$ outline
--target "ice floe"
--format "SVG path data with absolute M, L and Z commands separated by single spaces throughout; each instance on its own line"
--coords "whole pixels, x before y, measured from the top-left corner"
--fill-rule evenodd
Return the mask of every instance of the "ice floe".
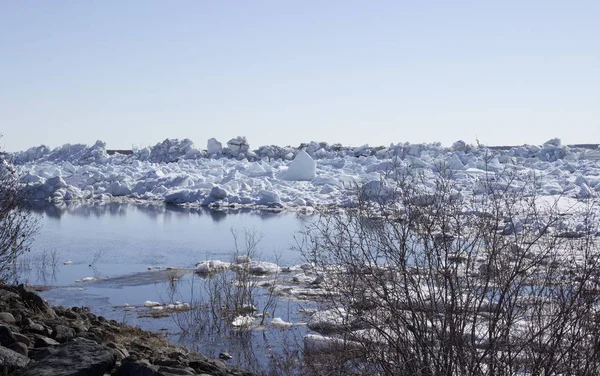
M 238 256 L 234 258 L 235 263 L 231 263 L 218 260 L 209 260 L 196 263 L 196 273 L 201 274 L 213 274 L 222 272 L 226 270 L 241 271 L 245 271 L 250 274 L 255 275 L 261 275 L 277 273 L 281 271 L 281 269 L 277 264 L 269 262 L 251 260 L 249 256 Z
M 247 327 L 251 325 L 255 319 L 251 316 L 237 316 L 232 322 L 232 326 L 237 327 Z
M 448 148 L 437 143 L 429 144 L 398 143 L 385 147 L 371 147 L 364 145 L 355 148 L 312 142 L 295 147 L 265 146 L 252 150 L 246 137 L 236 137 L 223 144 L 215 139 L 209 139 L 204 150 L 196 148 L 191 140 L 166 139 L 152 147 L 133 150 L 128 154 L 108 153 L 104 142 L 100 141 L 91 146 L 66 144 L 53 150 L 43 145 L 10 155 L 20 172 L 21 181 L 34 200 L 108 200 L 122 198 L 165 201 L 170 203 L 206 206 L 261 206 L 281 208 L 347 204 L 344 189 L 364 182 L 367 195 L 385 199 L 388 192 L 385 182 L 404 169 L 418 170 L 424 178 L 433 180 L 437 171 L 443 168 L 449 170 L 462 193 L 482 194 L 485 188 L 479 181 L 507 169 L 526 175 L 536 176 L 540 195 L 560 195 L 580 199 L 597 198 L 600 192 L 600 150 L 597 146 L 577 147 L 563 145 L 559 139 L 552 139 L 540 146 L 530 145 L 502 148 L 469 145 L 459 140 Z M 498 188 L 505 182 L 499 176 Z
M 303 150 L 299 150 L 296 155 L 294 159 L 289 165 L 288 170 L 282 175 L 285 180 L 299 181 L 304 180 L 312 180 L 316 175 L 316 164 L 314 160 Z
M 274 326 L 281 327 L 289 327 L 294 325 L 293 323 L 285 321 L 282 319 L 278 317 L 276 317 L 271 320 L 270 324 Z
M 232 266 L 230 263 L 218 260 L 209 260 L 207 261 L 200 262 L 196 264 L 196 273 L 201 274 L 209 274 L 218 273 L 228 269 Z
M 309 353 L 319 352 L 318 353 L 331 351 L 335 351 L 355 349 L 360 349 L 362 345 L 358 342 L 335 337 L 328 337 L 316 334 L 308 334 L 303 337 L 304 346 L 304 350 Z
M 177 301 L 173 303 L 167 304 L 163 304 L 156 301 L 151 301 L 149 300 L 144 302 L 144 307 L 150 308 L 158 311 L 162 310 L 177 311 L 183 311 L 191 309 L 191 305 L 188 303 L 184 303 Z M 127 304 L 124 306 L 129 307 L 129 305 Z
M 91 282 L 98 280 L 98 278 L 94 277 L 86 277 L 81 279 L 75 280 L 76 283 L 80 283 Z
M 354 326 L 353 319 L 343 308 L 334 308 L 314 313 L 308 322 L 307 325 L 309 329 L 325 334 L 340 332 L 346 331 L 349 328 Z
M 257 261 L 251 261 L 244 263 L 235 265 L 237 268 L 241 268 L 247 270 L 251 274 L 256 275 L 260 275 L 276 273 L 281 270 L 277 264 L 269 262 Z

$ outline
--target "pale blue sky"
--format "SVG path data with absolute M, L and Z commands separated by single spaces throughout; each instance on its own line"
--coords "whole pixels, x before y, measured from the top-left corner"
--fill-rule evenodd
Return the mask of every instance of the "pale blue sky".
M 439 141 L 447 145 L 459 139 L 474 143 L 477 136 L 485 145 L 539 143 L 558 136 L 566 143 L 600 143 L 600 1 L 225 1 L 83 0 L 25 1 L 0 0 L 0 131 L 4 136 L 0 144 L 12 152 L 43 143 L 53 147 L 68 143 L 92 143 L 101 138 L 112 148 L 153 145 L 167 138 L 190 138 L 202 149 L 211 136 L 223 142 L 238 135 L 246 135 L 252 148 L 265 144 L 294 145 L 312 140 L 349 145 Z

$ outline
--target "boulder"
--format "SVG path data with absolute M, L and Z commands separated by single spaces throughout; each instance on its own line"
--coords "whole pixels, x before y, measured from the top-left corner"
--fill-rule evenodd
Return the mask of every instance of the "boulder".
M 15 351 L 5 347 L 0 346 L 0 374 L 7 374 L 9 375 L 14 374 L 15 371 L 25 368 L 30 362 L 29 358 Z
M 160 366 L 158 370 L 159 374 L 170 375 L 192 376 L 196 375 L 193 369 L 189 370 L 178 368 L 166 366 Z
M 79 375 L 98 376 L 102 376 L 114 367 L 116 360 L 116 354 L 113 350 L 105 346 L 99 345 L 93 341 L 79 338 L 67 343 L 53 347 L 46 348 L 37 355 L 37 361 L 31 364 L 22 372 L 21 376 L 33 376 L 37 375 L 54 376 L 74 376 Z
M 17 286 L 17 291 L 20 295 L 22 299 L 29 308 L 35 309 L 46 313 L 50 313 L 54 314 L 54 310 L 51 309 L 44 301 L 41 297 L 34 292 L 28 289 L 25 285 L 21 284 L 21 285 Z
M 0 322 L 8 323 L 9 324 L 13 324 L 15 323 L 15 319 L 13 315 L 11 313 L 7 312 L 0 312 Z
M 28 348 L 24 343 L 20 342 L 16 342 L 11 345 L 8 347 L 12 350 L 24 356 L 28 356 Z
M 39 334 L 34 334 L 34 347 L 37 348 L 44 347 L 53 346 L 60 345 L 58 344 L 60 343 L 55 340 Z
M 31 345 L 32 342 L 31 341 L 28 337 L 22 334 L 18 333 L 13 333 L 13 335 L 16 341 L 24 344 L 26 347 Z
M 53 329 L 52 338 L 61 343 L 67 342 L 68 341 L 75 337 L 75 330 L 72 328 L 68 327 L 64 325 L 57 325 L 53 327 Z
M 0 345 L 3 346 L 7 347 L 16 342 L 17 342 L 12 332 L 9 327 L 4 325 L 0 325 Z
M 117 369 L 113 374 L 113 376 L 157 376 L 161 375 L 161 374 L 149 366 L 141 363 L 131 362 L 123 362 Z

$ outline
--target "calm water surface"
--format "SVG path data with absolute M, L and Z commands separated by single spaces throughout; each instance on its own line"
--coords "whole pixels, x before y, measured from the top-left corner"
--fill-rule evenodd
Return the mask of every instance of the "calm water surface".
M 231 230 L 256 232 L 264 236 L 260 244 L 260 252 L 265 259 L 271 258 L 276 254 L 281 254 L 283 262 L 294 263 L 300 260 L 300 255 L 289 251 L 294 242 L 293 235 L 303 228 L 304 219 L 294 213 L 278 213 L 252 210 L 218 211 L 203 209 L 186 209 L 162 205 L 140 205 L 119 203 L 88 204 L 74 204 L 60 208 L 50 207 L 43 210 L 42 227 L 34 245 L 34 252 L 46 250 L 57 250 L 62 258 L 67 258 L 77 263 L 89 263 L 95 254 L 101 252 L 101 262 L 111 264 L 141 264 L 186 267 L 192 267 L 201 259 L 229 256 L 234 244 Z
M 189 314 L 179 315 L 175 314 L 158 319 L 146 317 L 150 310 L 140 307 L 148 300 L 170 303 L 176 300 L 184 302 L 206 302 L 206 281 L 192 272 L 196 262 L 210 259 L 231 260 L 235 245 L 232 231 L 238 232 L 239 241 L 243 244 L 245 231 L 261 236 L 257 258 L 266 261 L 277 261 L 282 265 L 294 265 L 302 262 L 301 254 L 291 248 L 295 245 L 294 235 L 303 229 L 310 217 L 297 214 L 250 210 L 217 211 L 205 209 L 186 209 L 160 204 L 95 203 L 91 204 L 66 204 L 41 206 L 35 209 L 41 216 L 41 229 L 21 271 L 21 279 L 33 284 L 55 287 L 42 294 L 50 303 L 68 306 L 89 306 L 96 314 L 151 330 L 167 332 L 171 340 L 198 350 L 209 356 L 217 356 L 220 351 L 227 351 L 234 355 L 233 363 L 252 368 L 264 366 L 274 351 L 280 351 L 285 344 L 296 343 L 307 330 L 300 324 L 285 330 L 267 327 L 250 333 L 215 332 L 210 330 L 187 330 L 186 325 L 191 326 L 198 321 Z M 296 323 L 307 321 L 301 309 L 312 305 L 310 303 L 279 300 L 274 316 Z M 163 269 L 167 267 L 184 268 L 178 274 L 176 280 L 167 277 L 171 274 Z M 85 277 L 97 277 L 99 281 L 84 283 L 74 282 Z M 267 289 L 260 289 L 259 302 L 268 295 Z M 161 270 L 148 271 L 149 267 L 162 266 Z M 136 309 L 124 308 L 125 305 L 138 306 Z M 66 261 L 72 261 L 74 265 L 62 265 Z

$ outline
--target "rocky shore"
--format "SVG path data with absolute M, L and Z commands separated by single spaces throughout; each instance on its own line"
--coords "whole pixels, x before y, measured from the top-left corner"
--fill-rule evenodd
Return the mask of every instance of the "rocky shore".
M 208 359 L 200 353 L 170 344 L 159 335 L 97 316 L 84 307 L 65 308 L 61 306 L 51 307 L 36 293 L 23 285 L 15 286 L 0 285 L 0 375 L 32 376 L 36 375 L 55 376 L 81 375 L 98 376 L 108 375 L 121 376 L 135 375 L 148 376 L 194 375 L 235 376 L 248 376 L 252 373 L 229 367 L 220 359 Z

